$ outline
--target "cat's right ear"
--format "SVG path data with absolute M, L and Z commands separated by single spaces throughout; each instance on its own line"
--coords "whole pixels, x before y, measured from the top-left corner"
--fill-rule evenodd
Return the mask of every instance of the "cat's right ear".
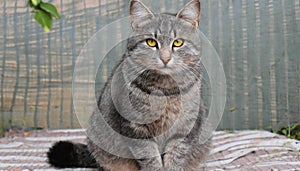
M 185 7 L 178 12 L 177 17 L 178 18 L 182 19 L 186 21 L 194 26 L 194 28 L 197 28 L 199 24 L 200 16 L 200 1 L 198 0 L 191 0 Z
M 131 0 L 130 5 L 130 6 L 131 24 L 133 28 L 134 29 L 139 27 L 143 25 L 153 18 L 154 16 L 152 12 L 141 2 L 138 0 Z

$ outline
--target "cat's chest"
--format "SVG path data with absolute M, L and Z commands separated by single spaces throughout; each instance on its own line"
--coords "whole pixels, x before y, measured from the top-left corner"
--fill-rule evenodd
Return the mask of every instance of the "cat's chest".
M 149 136 L 154 137 L 163 134 L 171 134 L 180 132 L 184 133 L 189 131 L 184 130 L 188 127 L 184 125 L 187 125 L 191 120 L 195 120 L 198 114 L 199 104 L 200 100 L 199 99 L 200 95 L 191 90 L 189 93 L 169 96 L 160 96 L 156 94 L 148 94 L 140 92 L 136 93 L 132 93 L 129 98 L 136 111 L 138 111 L 139 117 L 141 121 L 144 121 L 144 123 L 138 124 L 132 124 L 132 126 L 137 132 L 145 134 Z
M 166 132 L 167 131 L 174 125 L 177 119 L 181 116 L 183 112 L 183 108 L 180 97 L 179 96 L 169 97 L 159 97 L 155 96 L 157 97 L 150 97 L 149 100 L 149 115 L 153 115 L 151 117 L 153 116 L 155 120 L 152 122 L 145 125 L 152 136 L 156 136 Z
M 137 92 L 139 93 L 133 93 L 129 95 L 129 99 L 130 103 L 135 111 L 141 116 L 138 117 L 142 117 L 144 118 L 146 124 L 146 120 L 149 121 L 149 120 L 153 121 L 161 119 L 165 119 L 169 118 L 170 119 L 174 117 L 179 116 L 182 111 L 182 106 L 181 99 L 180 95 L 165 96 L 161 95 L 162 96 L 155 94 L 149 94 L 141 92 Z

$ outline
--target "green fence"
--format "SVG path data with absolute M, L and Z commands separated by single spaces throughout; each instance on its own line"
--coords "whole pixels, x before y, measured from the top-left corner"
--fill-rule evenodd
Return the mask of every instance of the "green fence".
M 300 122 L 300 11 L 299 0 L 201 0 L 202 7 L 200 28 L 212 43 L 220 55 L 224 68 L 227 80 L 227 101 L 224 114 L 219 129 L 260 129 L 270 126 L 277 127 L 295 122 Z M 79 127 L 72 102 L 72 74 L 76 61 L 81 49 L 91 36 L 107 24 L 122 17 L 128 16 L 128 10 L 129 0 L 57 0 L 49 1 L 59 8 L 62 18 L 54 22 L 52 32 L 46 33 L 33 21 L 31 12 L 25 1 L 13 0 L 1 0 L 0 5 L 0 71 L 1 75 L 0 92 L 0 128 L 9 128 L 14 125 L 26 127 L 40 127 L 53 129 L 62 128 L 75 128 Z M 155 12 L 170 12 L 175 13 L 189 0 L 167 0 L 159 1 L 141 0 Z M 111 68 L 111 61 L 107 60 L 106 65 Z

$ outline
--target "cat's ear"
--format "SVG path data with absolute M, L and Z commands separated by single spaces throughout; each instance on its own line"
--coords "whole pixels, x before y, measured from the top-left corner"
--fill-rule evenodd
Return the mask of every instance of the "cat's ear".
M 148 21 L 152 19 L 154 16 L 152 12 L 141 2 L 138 0 L 131 0 L 130 5 L 130 6 L 131 24 L 133 28 L 136 28 L 144 24 Z
M 198 27 L 200 18 L 200 1 L 198 0 L 192 0 L 183 8 L 178 12 L 177 17 L 178 18 L 182 19 L 190 23 L 196 28 Z

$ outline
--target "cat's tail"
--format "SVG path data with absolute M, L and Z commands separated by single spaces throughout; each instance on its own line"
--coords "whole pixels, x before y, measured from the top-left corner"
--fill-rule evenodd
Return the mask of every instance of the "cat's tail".
M 88 150 L 87 145 L 69 142 L 70 141 L 61 141 L 56 143 L 51 147 L 47 153 L 48 161 L 51 165 L 57 168 L 100 168 L 95 159 L 91 156 L 89 151 Z

